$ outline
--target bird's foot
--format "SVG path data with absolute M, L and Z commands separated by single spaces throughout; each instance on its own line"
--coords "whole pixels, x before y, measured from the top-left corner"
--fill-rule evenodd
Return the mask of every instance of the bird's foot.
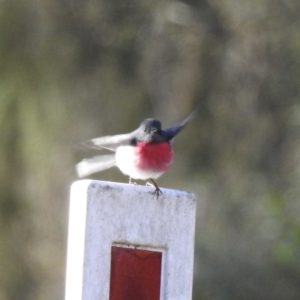
M 149 186 L 153 187 L 155 189 L 154 193 L 157 197 L 158 199 L 161 193 L 162 196 L 163 194 L 163 192 L 161 190 L 152 178 L 150 178 L 150 181 L 152 182 L 147 182 L 146 185 Z
M 131 180 L 133 179 L 130 177 L 129 178 L 129 184 L 137 185 L 137 183 Z

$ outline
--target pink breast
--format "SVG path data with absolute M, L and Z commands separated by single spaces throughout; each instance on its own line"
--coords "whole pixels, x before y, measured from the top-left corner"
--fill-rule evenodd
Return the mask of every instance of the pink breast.
M 143 170 L 164 171 L 169 167 L 173 160 L 174 154 L 169 144 L 170 143 L 150 143 L 138 142 L 137 146 L 135 147 L 136 155 L 139 159 L 136 162 L 136 167 Z

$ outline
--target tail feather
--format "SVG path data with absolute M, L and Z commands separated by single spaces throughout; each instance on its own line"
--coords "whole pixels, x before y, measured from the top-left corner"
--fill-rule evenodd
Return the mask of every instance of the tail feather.
M 166 129 L 165 128 L 165 132 L 167 136 L 170 141 L 188 124 L 195 116 L 197 113 L 199 109 L 199 107 L 197 107 L 192 113 L 181 122 L 178 124 L 174 126 L 170 127 Z
M 92 158 L 86 159 L 85 159 L 78 163 L 75 167 L 77 175 L 80 178 L 90 175 L 94 173 L 102 171 L 112 167 L 116 165 L 115 158 L 115 154 L 110 154 L 112 155 L 106 155 L 96 156 Z

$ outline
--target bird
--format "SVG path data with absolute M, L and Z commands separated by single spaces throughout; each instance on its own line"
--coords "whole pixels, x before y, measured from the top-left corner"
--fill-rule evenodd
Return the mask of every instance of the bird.
M 137 129 L 129 133 L 95 138 L 80 144 L 80 148 L 85 149 L 95 149 L 97 150 L 106 149 L 113 152 L 112 154 L 102 155 L 82 160 L 75 166 L 76 172 L 79 178 L 85 177 L 91 174 L 99 172 L 115 166 L 117 166 L 122 173 L 129 176 L 129 183 L 132 183 L 132 179 L 139 180 L 150 180 L 146 183 L 154 187 L 154 194 L 158 197 L 163 194 L 161 190 L 156 183 L 155 180 L 161 176 L 170 166 L 174 159 L 174 153 L 172 149 L 171 144 L 174 138 L 194 117 L 198 109 L 196 109 L 191 114 L 178 124 L 169 128 L 163 129 L 160 121 L 153 118 L 149 118 L 144 120 Z

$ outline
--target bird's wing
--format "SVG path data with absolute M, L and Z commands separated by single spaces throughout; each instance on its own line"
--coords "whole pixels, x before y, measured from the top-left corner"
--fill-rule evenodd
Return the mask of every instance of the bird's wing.
M 77 175 L 81 178 L 97 172 L 103 171 L 116 165 L 115 160 L 115 154 L 108 154 L 110 155 L 105 155 L 97 156 L 87 159 L 85 159 L 78 163 L 75 167 Z
M 80 148 L 85 149 L 98 149 L 98 150 L 103 148 L 108 150 L 115 151 L 118 146 L 129 143 L 130 140 L 132 136 L 132 134 L 119 134 L 121 135 L 107 136 L 92 139 L 88 141 L 84 142 L 79 145 Z
M 198 111 L 199 108 L 197 108 L 187 117 L 181 122 L 178 124 L 174 126 L 168 128 L 164 130 L 164 134 L 166 135 L 168 140 L 170 141 L 186 126 L 195 116 Z

